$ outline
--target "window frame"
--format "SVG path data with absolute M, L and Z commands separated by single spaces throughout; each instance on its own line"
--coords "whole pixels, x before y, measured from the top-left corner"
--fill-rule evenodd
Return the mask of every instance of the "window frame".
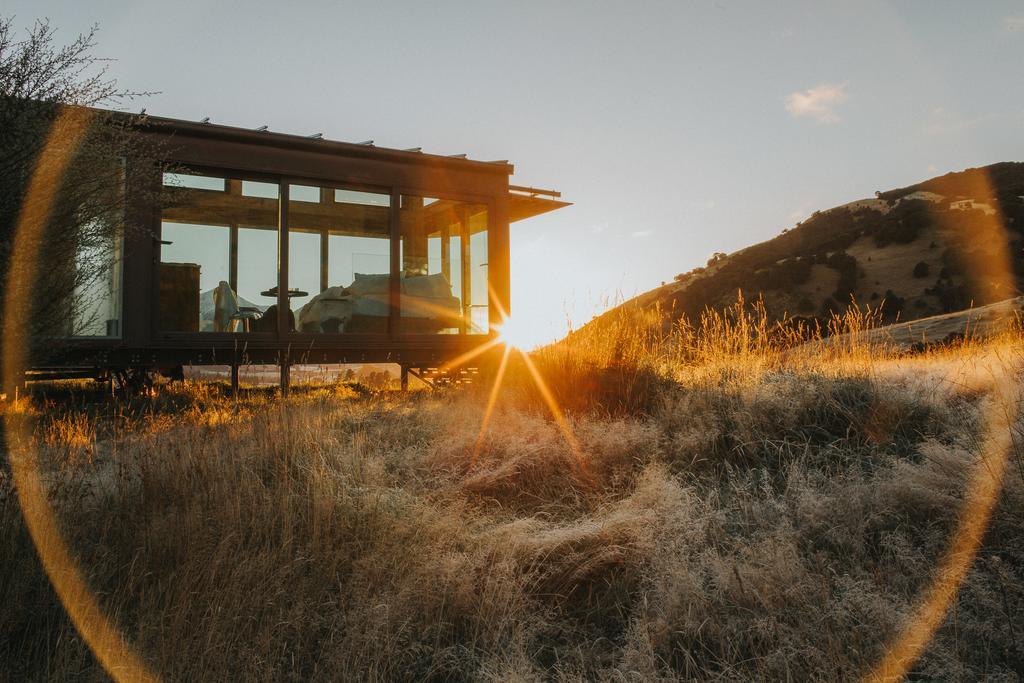
M 300 185 L 390 195 L 389 217 L 390 233 L 389 238 L 391 298 L 387 333 L 305 333 L 292 329 L 286 331 L 280 323 L 288 317 L 281 315 L 275 332 L 188 332 L 161 330 L 159 326 L 159 265 L 162 261 L 162 247 L 163 201 L 158 197 L 154 211 L 154 242 L 153 261 L 156 266 L 152 281 L 150 335 L 155 342 L 205 342 L 232 340 L 244 342 L 275 342 L 312 348 L 318 345 L 344 347 L 379 346 L 383 343 L 426 346 L 451 343 L 455 340 L 484 341 L 498 334 L 491 324 L 493 302 L 490 260 L 493 255 L 492 239 L 498 229 L 498 198 L 492 194 L 399 183 L 388 186 L 361 181 L 357 178 L 343 178 L 262 171 L 226 166 L 171 162 L 175 165 L 171 173 L 208 176 L 230 180 L 269 183 L 278 185 L 278 248 L 277 261 L 279 296 L 276 302 L 280 310 L 288 305 L 288 240 L 289 186 Z M 400 273 L 401 227 L 399 221 L 400 202 L 403 195 L 426 197 L 484 205 L 487 211 L 488 254 L 488 329 L 487 333 L 427 334 L 402 333 L 400 327 Z M 164 187 L 163 172 L 158 176 L 159 188 Z M 199 190 L 210 192 L 228 192 L 225 184 L 225 190 Z M 237 258 L 236 247 L 232 257 Z
M 427 190 L 403 187 L 396 188 L 397 195 L 393 200 L 393 206 L 405 195 L 455 201 L 486 206 L 487 215 L 487 227 L 488 243 L 486 259 L 488 270 L 486 277 L 488 289 L 488 313 L 494 304 L 491 292 L 493 287 L 490 274 L 490 239 L 496 225 L 496 201 L 494 196 L 452 191 L 435 192 Z M 488 321 L 488 331 L 484 333 L 470 333 L 471 318 L 463 322 L 465 330 L 455 334 L 416 334 L 400 332 L 400 310 L 396 319 L 392 321 L 392 326 L 398 325 L 395 337 L 404 340 L 424 341 L 445 337 L 449 338 L 485 340 L 496 335 L 496 331 L 492 328 L 489 314 Z M 399 218 L 396 211 L 393 239 L 401 241 L 401 228 Z M 392 283 L 394 297 L 396 292 L 400 292 L 400 278 L 394 277 Z M 397 249 L 393 249 L 393 260 L 400 265 L 400 241 Z M 463 302 L 461 293 L 459 298 L 464 310 L 472 307 L 472 303 Z M 466 252 L 467 258 L 471 254 L 469 240 L 466 240 Z
M 357 191 L 389 196 L 388 217 L 389 229 L 389 282 L 394 283 L 394 257 L 396 250 L 394 239 L 394 222 L 397 214 L 394 203 L 394 195 L 390 187 L 362 183 L 313 178 L 301 176 L 281 175 L 280 180 L 281 191 L 285 197 L 290 195 L 290 185 L 314 186 L 321 189 Z M 376 341 L 393 338 L 396 313 L 393 300 L 388 315 L 387 333 L 315 333 L 287 330 L 284 339 L 296 342 L 313 342 L 326 339 L 339 341 L 353 340 Z M 289 208 L 287 202 L 282 201 L 283 224 L 287 229 Z M 279 273 L 281 263 L 288 260 L 290 255 L 287 248 L 282 252 L 279 247 Z M 280 242 L 289 244 L 290 230 L 284 229 Z M 288 305 L 287 297 L 283 296 L 279 298 L 279 309 L 283 298 L 284 306 Z M 288 282 L 283 291 L 287 291 Z M 321 251 L 325 247 L 322 242 Z
M 159 341 L 212 341 L 216 340 L 271 341 L 278 339 L 278 332 L 229 332 L 201 331 L 195 332 L 164 330 L 160 328 L 160 265 L 163 261 L 163 202 L 164 172 L 158 173 L 159 191 L 155 211 L 153 289 L 151 299 L 151 309 L 153 313 L 150 326 L 152 338 Z M 229 194 L 228 181 L 251 181 L 278 185 L 279 190 L 278 205 L 279 220 L 276 232 L 280 246 L 280 208 L 282 200 L 280 196 L 280 182 L 276 174 L 190 164 L 177 164 L 170 173 L 181 175 L 199 175 L 225 179 L 225 190 L 195 189 L 202 192 Z M 237 262 L 238 254 L 237 231 L 232 231 L 229 241 L 229 280 L 233 275 L 237 283 Z M 280 254 L 278 254 L 278 283 L 280 286 Z

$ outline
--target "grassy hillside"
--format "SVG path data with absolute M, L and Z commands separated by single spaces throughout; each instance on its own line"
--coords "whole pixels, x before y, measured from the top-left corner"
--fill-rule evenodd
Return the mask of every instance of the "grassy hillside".
M 972 337 L 978 339 L 1000 334 L 1005 328 L 1024 313 L 1024 296 L 951 313 L 943 314 L 884 326 L 862 332 L 854 333 L 860 343 L 910 351 L 918 351 L 932 346 Z M 837 343 L 846 343 L 846 334 L 842 334 L 828 342 Z
M 941 176 L 909 187 L 876 193 L 876 198 L 861 200 L 815 214 L 772 239 L 731 254 L 716 254 L 706 266 L 678 275 L 675 282 L 644 295 L 624 305 L 661 308 L 669 320 L 684 316 L 696 321 L 705 309 L 730 307 L 741 289 L 748 302 L 762 297 L 771 318 L 827 319 L 832 312 L 845 310 L 852 298 L 861 306 L 879 307 L 886 321 L 914 319 L 955 311 L 1012 297 L 1024 288 L 1024 164 L 1008 162 Z M 997 268 L 1008 267 L 1012 272 L 1008 282 L 992 283 L 991 274 Z
M 6 461 L 0 481 L 0 671 L 11 680 L 101 680 L 102 671 L 57 599 L 29 539 L 10 477 L 37 462 L 46 494 L 89 588 L 146 667 L 169 680 L 527 680 L 592 678 L 610 680 L 853 680 L 876 669 L 888 653 L 900 653 L 918 678 L 1009 680 L 1024 675 L 1024 424 L 1018 412 L 1024 342 L 1018 326 L 985 343 L 966 341 L 910 357 L 861 344 L 804 343 L 738 306 L 728 315 L 705 318 L 703 329 L 664 332 L 656 316 L 616 314 L 601 345 L 572 339 L 533 357 L 566 418 L 553 420 L 521 361 L 512 361 L 487 429 L 480 435 L 491 387 L 462 392 L 372 393 L 342 385 L 313 388 L 285 401 L 255 390 L 235 402 L 213 385 L 187 384 L 123 405 L 88 387 L 44 386 L 4 411 L 7 427 L 26 427 L 29 439 Z M 835 330 L 861 334 L 873 321 L 850 315 Z M 898 648 L 907 633 L 923 635 L 923 653 Z M 928 611 L 921 602 L 935 594 L 952 600 Z

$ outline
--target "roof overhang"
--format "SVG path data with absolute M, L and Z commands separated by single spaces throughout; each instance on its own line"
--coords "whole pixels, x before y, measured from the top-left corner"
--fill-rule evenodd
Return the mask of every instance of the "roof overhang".
M 514 186 L 510 186 L 508 205 L 509 217 L 509 223 L 514 222 L 546 213 L 571 205 L 571 203 L 559 200 L 561 196 L 560 192 Z

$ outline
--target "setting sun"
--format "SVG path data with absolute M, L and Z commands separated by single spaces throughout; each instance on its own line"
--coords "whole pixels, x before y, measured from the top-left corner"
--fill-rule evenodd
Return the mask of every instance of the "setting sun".
M 499 340 L 506 345 L 524 351 L 531 351 L 544 343 L 543 334 L 534 326 L 520 318 L 506 318 L 498 328 Z

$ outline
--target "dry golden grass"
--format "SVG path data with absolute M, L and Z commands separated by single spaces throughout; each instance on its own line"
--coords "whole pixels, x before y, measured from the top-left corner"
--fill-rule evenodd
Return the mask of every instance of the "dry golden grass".
M 851 680 L 869 672 L 899 635 L 950 542 L 982 444 L 993 378 L 1011 372 L 1019 386 L 1020 331 L 909 356 L 869 348 L 851 334 L 845 344 L 824 344 L 815 332 L 768 325 L 756 307 L 740 306 L 690 327 L 622 314 L 597 337 L 577 336 L 535 354 L 580 449 L 574 453 L 521 365 L 513 360 L 487 432 L 479 434 L 489 386 L 466 391 L 365 394 L 343 386 L 305 389 L 286 401 L 255 390 L 235 402 L 216 385 L 167 386 L 157 397 L 116 404 L 91 387 L 38 387 L 16 411 L 30 421 L 49 499 L 99 601 L 143 661 L 167 680 L 531 680 L 552 679 Z M 982 547 L 952 607 L 912 671 L 927 678 L 1011 680 L 1024 674 L 1024 422 L 1016 418 L 1009 468 Z M 103 672 L 67 618 L 32 550 L 6 466 L 0 488 L 0 667 L 7 679 L 103 680 Z M 836 329 L 859 331 L 873 326 L 871 314 L 850 314 Z

